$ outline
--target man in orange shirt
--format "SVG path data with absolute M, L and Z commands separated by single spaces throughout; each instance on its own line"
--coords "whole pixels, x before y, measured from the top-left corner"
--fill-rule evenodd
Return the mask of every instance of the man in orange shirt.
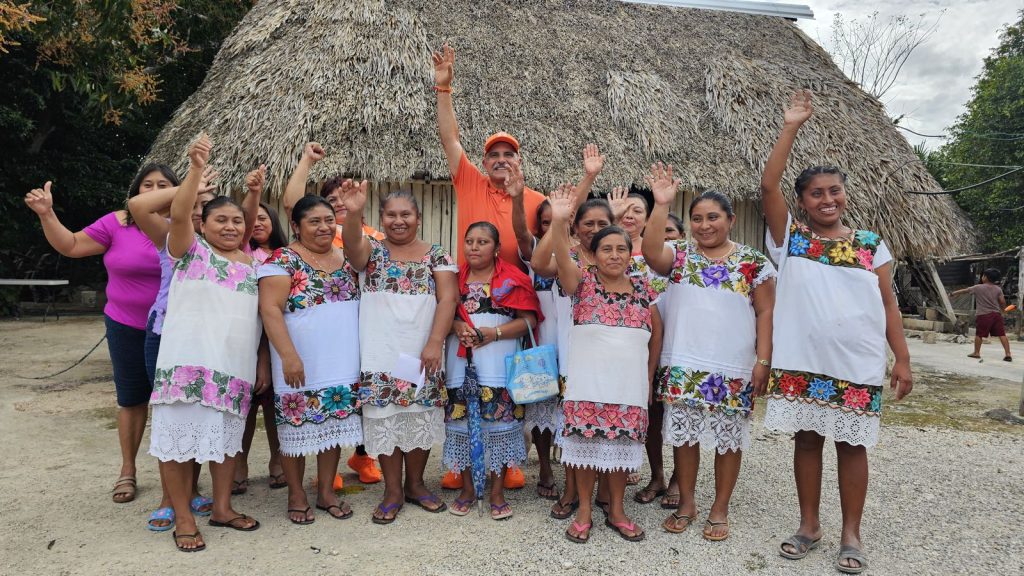
M 520 167 L 519 141 L 510 134 L 501 131 L 492 135 L 484 142 L 483 173 L 469 160 L 459 139 L 459 131 L 453 104 L 451 84 L 454 73 L 454 49 L 445 44 L 440 51 L 433 54 L 438 123 L 441 142 L 447 158 L 456 193 L 458 218 L 457 225 L 459 233 L 457 251 L 459 264 L 464 261 L 463 237 L 470 224 L 480 221 L 491 222 L 499 231 L 500 257 L 524 270 L 525 266 L 518 256 L 518 244 L 512 224 L 513 210 L 525 212 L 528 230 L 535 230 L 536 209 L 546 199 L 543 194 L 527 187 L 523 183 Z M 576 189 L 584 200 L 600 170 L 593 172 L 588 170 Z

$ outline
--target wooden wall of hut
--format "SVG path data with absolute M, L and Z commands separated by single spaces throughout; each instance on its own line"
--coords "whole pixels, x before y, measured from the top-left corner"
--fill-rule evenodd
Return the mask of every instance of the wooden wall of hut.
M 453 253 L 459 240 L 456 222 L 457 216 L 454 190 L 450 181 L 435 181 L 411 180 L 404 182 L 371 182 L 365 217 L 367 224 L 379 230 L 379 199 L 394 190 L 409 189 L 417 200 L 423 215 L 419 230 L 420 239 L 433 243 L 438 243 Z M 737 221 L 730 236 L 733 241 L 749 245 L 760 251 L 765 252 L 765 227 L 760 202 L 744 200 L 733 203 Z M 679 195 L 672 211 L 687 222 L 686 210 L 693 197 L 694 192 L 689 191 Z M 279 197 L 269 202 L 277 209 L 283 223 L 283 229 L 291 231 Z M 307 185 L 307 194 L 317 194 L 321 183 Z M 689 227 L 685 231 L 689 236 Z

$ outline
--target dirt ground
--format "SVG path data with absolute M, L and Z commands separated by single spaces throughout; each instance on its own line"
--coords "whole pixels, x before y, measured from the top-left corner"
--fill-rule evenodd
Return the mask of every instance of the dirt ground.
M 25 379 L 59 371 L 82 357 L 103 335 L 102 318 L 68 318 L 44 323 L 36 319 L 0 322 L 0 435 L 7 443 L 5 465 L 0 468 L 0 574 L 140 574 L 165 569 L 173 562 L 177 574 L 207 573 L 246 574 L 285 570 L 317 574 L 543 574 L 681 573 L 830 574 L 838 546 L 839 518 L 834 451 L 826 450 L 822 511 L 827 543 L 800 562 L 785 561 L 776 554 L 777 543 L 795 528 L 798 517 L 792 482 L 790 438 L 764 431 L 759 413 L 733 502 L 731 539 L 718 545 L 701 540 L 698 528 L 681 535 L 666 534 L 658 526 L 668 511 L 632 503 L 629 488 L 627 510 L 649 533 L 645 543 L 629 544 L 597 525 L 589 546 L 572 545 L 561 536 L 567 524 L 547 517 L 548 502 L 535 497 L 536 455 L 527 468 L 527 489 L 508 493 L 516 515 L 501 524 L 479 516 L 432 515 L 408 505 L 392 526 L 374 526 L 369 519 L 383 486 L 364 486 L 346 469 L 346 497 L 357 514 L 350 520 L 336 522 L 322 513 L 311 527 L 292 526 L 285 517 L 285 491 L 270 491 L 266 485 L 268 450 L 259 432 L 250 461 L 252 488 L 235 500 L 235 508 L 258 518 L 264 526 L 250 534 L 201 526 L 209 549 L 189 556 L 175 551 L 170 534 L 146 531 L 144 520 L 160 499 L 156 460 L 147 455 L 148 432 L 139 459 L 139 497 L 129 504 L 113 504 L 109 492 L 119 468 L 115 399 L 105 342 L 79 366 L 60 376 L 39 380 Z M 1020 363 L 1002 363 L 998 343 L 985 346 L 983 362 L 966 358 L 970 345 L 910 341 L 916 381 L 914 395 L 900 404 L 887 397 L 880 445 L 871 451 L 872 477 L 862 534 L 873 574 L 1024 573 L 1024 537 L 1018 529 L 1024 500 L 1024 426 L 995 422 L 982 414 L 993 408 L 1016 409 L 1020 396 L 1024 343 L 1013 343 Z M 698 483 L 699 508 L 706 513 L 713 491 L 712 455 L 706 452 Z M 450 502 L 455 493 L 440 491 L 439 451 L 435 450 L 428 468 L 428 485 Z M 200 488 L 209 491 L 209 475 L 204 469 Z

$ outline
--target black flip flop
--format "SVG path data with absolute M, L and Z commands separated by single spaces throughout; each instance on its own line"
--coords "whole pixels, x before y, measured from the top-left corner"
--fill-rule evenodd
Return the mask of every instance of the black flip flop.
M 279 489 L 287 487 L 287 480 L 278 480 L 286 475 L 282 474 L 272 475 L 269 476 L 270 480 L 269 485 L 270 489 Z
M 556 504 L 561 508 L 569 510 L 563 514 L 556 514 L 553 508 L 550 513 L 550 517 L 559 520 L 563 520 L 569 518 L 576 510 L 579 506 L 579 501 L 575 500 L 569 503 L 562 504 L 560 498 Z
M 304 509 L 289 509 L 286 511 L 290 514 L 294 512 L 295 513 L 302 513 L 304 520 L 298 521 L 289 516 L 289 520 L 294 524 L 299 525 L 307 525 L 312 524 L 315 520 L 315 518 L 308 518 L 308 515 L 311 509 L 308 506 Z
M 407 496 L 405 498 L 405 502 L 417 505 L 427 512 L 434 513 L 441 513 L 447 510 L 447 505 L 443 502 L 434 494 L 428 494 L 416 498 Z M 429 508 L 424 505 L 424 502 L 430 502 L 439 504 L 438 508 Z
M 242 514 L 235 517 L 228 521 L 224 522 L 217 521 L 211 518 L 208 523 L 211 527 L 230 528 L 239 531 L 249 532 L 257 530 L 260 526 L 260 523 L 254 519 L 254 524 L 249 527 L 242 527 L 234 525 L 233 521 L 251 519 L 247 515 Z
M 537 494 L 540 498 L 553 501 L 559 499 L 560 497 L 557 492 L 555 483 L 553 481 L 550 485 L 545 485 L 538 481 L 537 486 Z M 546 495 L 540 494 L 540 490 L 545 490 L 554 492 L 554 494 Z
M 205 543 L 194 548 L 185 548 L 178 544 L 178 538 L 188 538 L 197 541 L 201 533 L 197 530 L 194 534 L 183 534 L 179 537 L 176 532 L 172 532 L 176 547 L 179 551 L 189 553 L 202 551 L 206 549 Z
M 323 506 L 317 503 L 316 507 L 318 510 L 322 510 L 326 512 L 335 519 L 339 520 L 343 520 L 352 517 L 354 513 L 351 509 L 346 513 L 343 512 L 341 515 L 336 515 L 330 510 L 334 509 L 338 509 L 342 513 L 342 509 L 339 505 L 335 505 Z

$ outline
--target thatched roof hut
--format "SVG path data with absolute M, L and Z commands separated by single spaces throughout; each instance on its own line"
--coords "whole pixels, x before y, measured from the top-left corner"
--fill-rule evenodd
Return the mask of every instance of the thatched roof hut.
M 581 175 L 580 150 L 586 142 L 598 142 L 609 158 L 598 187 L 630 182 L 642 184 L 644 168 L 658 159 L 675 164 L 689 190 L 718 189 L 740 200 L 757 200 L 760 171 L 781 125 L 781 110 L 792 90 L 806 87 L 815 90 L 817 114 L 803 129 L 786 179 L 791 183 L 799 168 L 822 163 L 838 164 L 850 174 L 849 221 L 856 226 L 880 231 L 898 257 L 952 256 L 967 249 L 973 240 L 969 223 L 948 197 L 911 196 L 902 191 L 940 189 L 876 101 L 846 79 L 827 54 L 789 21 L 775 17 L 598 0 L 489 2 L 454 0 L 443 3 L 410 0 L 260 0 L 224 44 L 201 87 L 180 108 L 155 142 L 149 157 L 182 165 L 187 143 L 205 128 L 215 142 L 214 162 L 226 183 L 239 185 L 245 172 L 260 162 L 268 163 L 270 190 L 281 190 L 308 139 L 319 140 L 330 154 L 311 175 L 318 179 L 340 172 L 355 172 L 377 182 L 407 183 L 416 172 L 443 180 L 448 171 L 435 126 L 431 50 L 447 40 L 457 48 L 455 90 L 462 140 L 471 159 L 479 159 L 485 136 L 503 129 L 521 138 L 528 184 L 543 191 Z

